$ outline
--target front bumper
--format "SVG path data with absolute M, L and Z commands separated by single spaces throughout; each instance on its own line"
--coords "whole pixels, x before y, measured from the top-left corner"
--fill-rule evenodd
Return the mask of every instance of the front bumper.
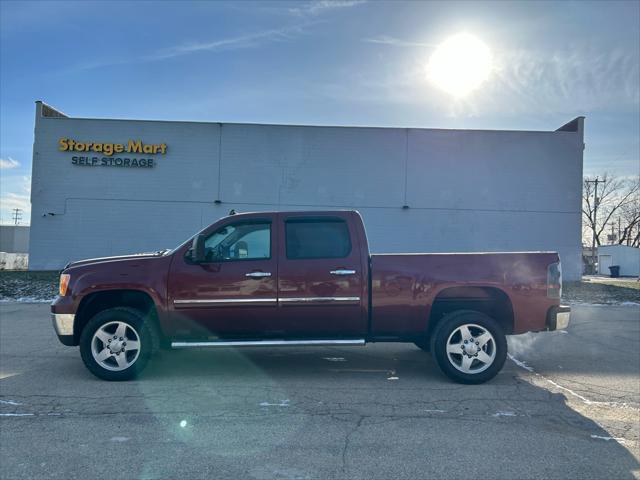
M 549 311 L 547 315 L 547 329 L 551 331 L 566 329 L 570 322 L 571 308 L 568 306 L 553 306 Z
M 69 311 L 73 312 L 74 311 L 68 303 L 70 300 L 64 297 L 59 297 L 51 304 L 51 317 L 54 328 L 60 342 L 67 346 L 73 346 L 77 345 L 74 333 L 75 329 L 75 313 L 68 313 Z

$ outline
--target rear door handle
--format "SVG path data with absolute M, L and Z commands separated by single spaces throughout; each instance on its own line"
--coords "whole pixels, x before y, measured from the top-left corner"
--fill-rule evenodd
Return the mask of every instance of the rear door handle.
M 272 274 L 269 272 L 252 272 L 244 274 L 246 277 L 257 278 L 270 277 Z
M 355 270 L 347 269 L 336 269 L 338 270 L 334 270 L 330 271 L 330 274 L 335 275 L 353 275 L 357 272 Z

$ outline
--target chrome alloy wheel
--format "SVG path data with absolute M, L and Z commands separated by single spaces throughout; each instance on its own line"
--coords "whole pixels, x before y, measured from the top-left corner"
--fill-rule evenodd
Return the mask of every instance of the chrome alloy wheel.
M 491 366 L 495 359 L 496 355 L 496 343 L 492 334 L 485 328 L 476 324 L 465 324 L 455 329 L 448 338 L 446 348 L 447 357 L 450 363 L 458 370 L 466 374 L 476 374 L 484 371 Z
M 126 369 L 135 363 L 139 356 L 140 352 L 140 337 L 137 331 L 130 325 L 121 321 L 114 321 L 105 324 L 98 328 L 92 337 L 91 346 L 91 351 L 94 359 L 102 368 L 112 371 L 121 371 Z

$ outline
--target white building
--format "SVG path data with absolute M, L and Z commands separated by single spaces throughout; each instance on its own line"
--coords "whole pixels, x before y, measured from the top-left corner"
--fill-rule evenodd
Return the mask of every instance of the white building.
M 583 117 L 577 118 L 555 131 L 510 131 L 270 125 L 71 118 L 42 103 L 37 101 L 32 182 L 30 269 L 58 269 L 73 259 L 155 250 L 174 246 L 233 209 L 240 211 L 314 209 L 357 209 L 363 214 L 373 252 L 411 252 L 555 250 L 561 253 L 565 279 L 578 279 L 581 271 L 581 197 L 583 146 Z
M 30 227 L 21 225 L 0 225 L 0 252 L 11 253 L 27 253 L 29 250 L 29 233 Z
M 620 266 L 620 276 L 640 276 L 640 248 L 623 245 L 602 245 L 597 248 L 598 262 L 598 273 L 604 275 L 610 275 L 609 266 Z
M 29 235 L 29 226 L 15 225 L 0 225 L 0 270 L 26 270 L 28 265 Z

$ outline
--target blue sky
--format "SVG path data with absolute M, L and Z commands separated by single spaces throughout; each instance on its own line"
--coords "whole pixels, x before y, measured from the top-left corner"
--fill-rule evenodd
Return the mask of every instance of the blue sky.
M 35 100 L 40 99 L 72 116 L 91 117 L 337 125 L 358 125 L 457 128 L 553 130 L 578 115 L 586 115 L 585 174 L 639 175 L 640 164 L 640 2 L 397 2 L 341 0 L 300 2 L 36 2 L 0 1 L 0 221 L 9 222 L 11 208 L 22 207 L 28 220 Z M 489 79 L 465 98 L 457 99 L 429 84 L 424 70 L 435 47 L 447 38 L 463 31 L 480 39 L 490 48 L 494 64 Z

